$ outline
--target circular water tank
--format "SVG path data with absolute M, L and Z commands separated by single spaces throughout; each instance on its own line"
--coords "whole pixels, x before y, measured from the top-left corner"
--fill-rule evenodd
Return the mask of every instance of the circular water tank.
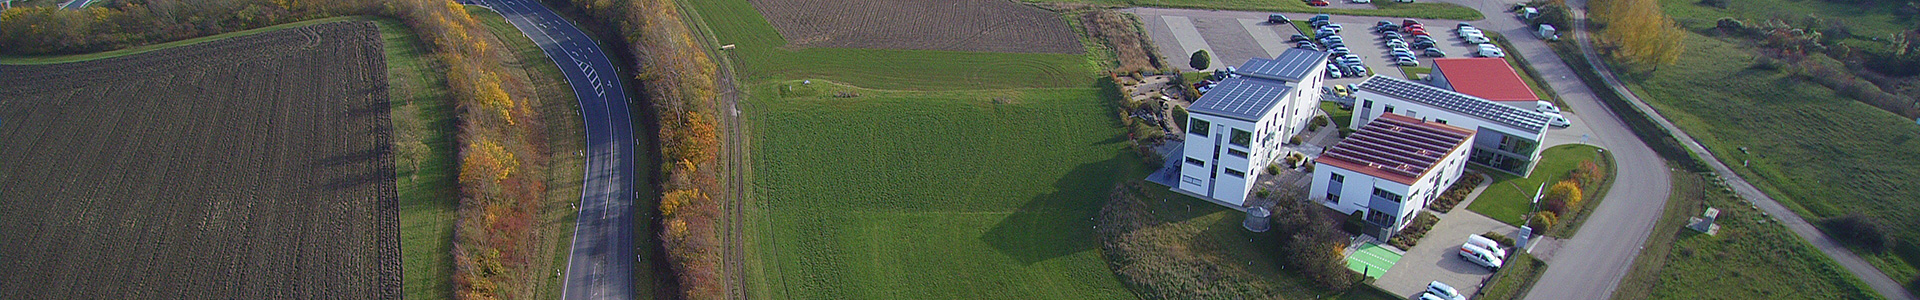
M 1267 208 L 1261 207 L 1254 207 L 1246 210 L 1247 216 L 1243 223 L 1243 227 L 1248 230 L 1254 232 L 1264 232 L 1270 229 L 1270 224 L 1269 218 L 1271 213 Z

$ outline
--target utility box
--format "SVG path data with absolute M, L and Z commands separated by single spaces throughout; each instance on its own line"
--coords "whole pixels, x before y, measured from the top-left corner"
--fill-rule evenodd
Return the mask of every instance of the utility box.
M 1550 24 L 1540 24 L 1536 30 L 1535 34 L 1539 38 L 1547 40 L 1558 40 L 1557 29 Z

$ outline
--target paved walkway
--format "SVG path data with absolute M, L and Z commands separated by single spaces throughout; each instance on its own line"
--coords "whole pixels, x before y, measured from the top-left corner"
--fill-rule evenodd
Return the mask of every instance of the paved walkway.
M 1477 292 L 1482 282 L 1494 272 L 1459 258 L 1457 248 L 1466 242 L 1466 236 L 1492 231 L 1511 236 L 1517 234 L 1518 228 L 1467 210 L 1467 206 L 1491 184 L 1492 180 L 1485 180 L 1470 193 L 1465 200 L 1448 213 L 1441 213 L 1429 210 L 1423 211 L 1441 218 L 1419 243 L 1407 251 L 1400 261 L 1374 284 L 1379 287 L 1396 295 L 1412 298 L 1417 296 L 1430 281 L 1440 281 L 1456 288 L 1463 294 L 1471 295 Z
M 1691 152 L 1701 157 L 1713 171 L 1726 180 L 1737 194 L 1753 203 L 1767 213 L 1773 216 L 1794 233 L 1834 259 L 1848 271 L 1864 281 L 1883 296 L 1893 299 L 1916 299 L 1914 295 L 1902 288 L 1899 283 L 1859 257 L 1803 219 L 1796 213 L 1760 191 L 1721 162 L 1689 135 L 1662 117 L 1653 109 L 1623 86 L 1605 64 L 1590 66 L 1598 72 L 1609 87 L 1632 103 L 1636 110 L 1655 116 L 1654 120 L 1667 132 L 1673 135 Z M 1599 61 L 1599 57 L 1593 48 L 1586 30 L 1577 30 L 1577 39 L 1584 55 L 1588 61 Z M 1577 28 L 1585 28 L 1585 9 L 1576 9 Z M 1531 296 L 1542 299 L 1555 298 L 1552 294 L 1541 294 L 1542 290 L 1536 288 Z M 1572 7 L 1585 7 L 1585 0 L 1575 0 L 1568 3 Z

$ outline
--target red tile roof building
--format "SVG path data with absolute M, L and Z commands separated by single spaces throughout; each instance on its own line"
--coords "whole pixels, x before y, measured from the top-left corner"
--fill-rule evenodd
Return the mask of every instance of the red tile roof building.
M 1433 62 L 1434 71 L 1430 79 L 1435 85 L 1450 89 L 1460 93 L 1519 107 L 1531 109 L 1536 101 L 1541 99 L 1522 79 L 1518 73 L 1502 58 L 1435 58 Z

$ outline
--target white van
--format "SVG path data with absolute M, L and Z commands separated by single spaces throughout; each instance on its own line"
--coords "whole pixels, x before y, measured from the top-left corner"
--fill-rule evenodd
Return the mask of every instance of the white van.
M 1460 247 L 1459 255 L 1467 261 L 1486 268 L 1490 270 L 1496 270 L 1502 266 L 1503 262 L 1500 258 L 1494 256 L 1487 250 L 1483 248 L 1469 244 L 1465 244 Z
M 1439 281 L 1432 281 L 1426 288 L 1425 293 L 1437 296 L 1436 298 L 1451 300 L 1466 300 L 1465 296 L 1460 294 L 1456 289 Z
M 1503 259 L 1507 257 L 1506 251 L 1502 249 L 1498 243 L 1488 238 L 1476 234 L 1468 236 L 1466 244 L 1471 245 L 1478 246 L 1487 250 L 1496 256 Z

